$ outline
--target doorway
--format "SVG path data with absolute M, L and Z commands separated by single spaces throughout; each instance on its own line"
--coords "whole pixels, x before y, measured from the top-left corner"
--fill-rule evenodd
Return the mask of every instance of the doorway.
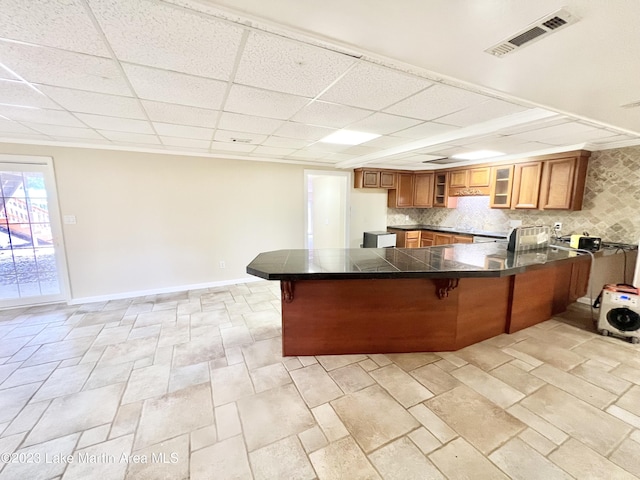
M 350 172 L 336 172 L 316 170 L 305 170 L 304 174 L 305 190 L 305 249 L 344 248 L 348 245 L 349 231 L 349 186 L 351 176 Z
M 0 155 L 0 308 L 48 303 L 66 299 L 66 266 L 59 217 L 52 162 L 51 158 Z

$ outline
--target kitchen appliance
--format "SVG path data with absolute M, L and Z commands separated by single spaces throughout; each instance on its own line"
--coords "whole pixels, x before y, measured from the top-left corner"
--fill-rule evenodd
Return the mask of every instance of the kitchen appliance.
M 521 226 L 512 229 L 508 236 L 508 241 L 507 250 L 515 252 L 535 250 L 547 248 L 549 244 L 551 230 L 549 226 Z
M 601 335 L 612 335 L 630 339 L 633 344 L 640 343 L 640 300 L 639 289 L 629 286 L 606 284 L 602 292 L 602 297 L 597 328 Z
M 570 236 L 570 247 L 578 249 L 583 249 L 591 251 L 596 251 L 600 250 L 601 246 L 601 238 L 597 237 L 590 236 L 584 235 L 577 235 L 575 234 Z
M 373 232 L 364 232 L 363 248 L 377 248 L 396 247 L 396 234 L 383 231 L 375 231 Z
M 473 238 L 473 243 L 488 243 L 495 242 L 499 241 L 503 239 L 478 235 L 473 235 L 472 240 Z

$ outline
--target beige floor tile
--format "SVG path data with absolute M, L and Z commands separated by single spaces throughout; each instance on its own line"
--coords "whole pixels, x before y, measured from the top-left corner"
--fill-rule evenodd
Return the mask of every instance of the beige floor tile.
M 357 363 L 359 364 L 361 368 L 367 372 L 369 372 L 378 368 L 379 368 L 378 364 L 369 358 L 367 359 Z
M 140 328 L 149 326 L 154 325 L 160 325 L 166 322 L 174 322 L 176 319 L 176 311 L 169 311 L 161 310 L 159 311 L 155 311 L 143 313 L 138 314 L 136 320 L 134 324 L 134 328 Z
M 244 443 L 241 436 L 236 436 L 197 451 L 191 454 L 190 471 L 190 480 L 238 480 L 243 479 L 251 480 L 253 477 L 249 465 Z
M 151 325 L 143 327 L 133 328 L 129 333 L 128 339 L 132 339 L 150 337 L 158 337 L 160 333 L 161 329 L 161 325 Z
M 286 370 L 290 372 L 299 369 L 303 367 L 302 363 L 301 363 L 297 357 L 289 357 L 284 359 L 283 360 L 283 366 L 284 364 Z
M 420 404 L 413 407 L 408 410 L 423 426 L 441 442 L 445 443 L 457 437 L 458 435 L 451 427 L 432 411 L 423 404 Z
M 215 444 L 218 440 L 216 425 L 210 425 L 199 429 L 192 431 L 190 435 L 190 449 L 192 452 L 211 445 Z
M 640 416 L 640 386 L 634 386 L 629 390 L 616 401 L 615 405 L 628 411 L 632 413 L 637 416 Z
M 349 435 L 348 431 L 336 413 L 331 405 L 327 403 L 312 409 L 311 410 L 314 417 L 329 441 L 329 443 Z
M 224 347 L 227 348 L 235 346 L 239 346 L 253 343 L 253 339 L 249 330 L 246 326 L 236 326 L 228 328 L 221 329 L 221 334 L 223 342 Z
M 224 357 L 224 351 L 220 337 L 213 337 L 207 334 L 199 335 L 192 332 L 191 336 L 192 340 L 188 342 L 179 344 L 174 346 L 174 357 L 173 361 L 175 367 L 197 364 L 210 361 Z
M 547 456 L 551 452 L 557 448 L 557 445 L 543 436 L 535 430 L 528 428 L 520 433 L 518 437 L 519 438 L 544 456 Z
M 509 408 L 507 412 L 517 418 L 529 427 L 557 445 L 562 444 L 568 437 L 569 435 L 531 411 L 519 404 L 518 404 Z
M 470 364 L 461 368 L 451 373 L 454 377 L 500 407 L 506 408 L 524 398 L 524 394 L 475 366 Z
M 637 477 L 619 467 L 615 464 L 588 447 L 574 439 L 570 439 L 555 451 L 549 455 L 549 459 L 576 478 L 581 479 L 594 478 L 592 479 L 631 480 Z
M 571 374 L 558 369 L 550 365 L 543 365 L 531 371 L 531 374 L 541 379 L 549 384 L 553 385 L 594 406 L 602 409 L 616 400 L 616 395 Z
M 130 362 L 134 362 L 139 359 L 147 357 L 154 354 L 156 347 L 156 339 L 150 338 L 144 338 L 142 339 L 137 339 L 124 342 L 114 345 L 107 346 L 100 360 L 99 364 L 100 366 L 121 364 Z
M 33 337 L 27 345 L 40 345 L 59 341 L 64 339 L 72 329 L 72 327 L 66 326 L 58 326 L 54 327 L 48 326 Z
M 215 418 L 217 430 L 217 435 L 220 440 L 227 439 L 242 433 L 241 425 L 236 404 L 232 402 L 221 406 L 215 407 Z
M 640 386 L 640 368 L 630 366 L 622 364 L 613 369 L 610 373 L 615 376 Z
M 80 436 L 80 432 L 69 435 L 65 436 L 17 450 L 16 453 L 25 455 L 22 458 L 40 458 L 41 462 L 27 462 L 29 461 L 10 463 L 4 468 L 0 476 L 4 480 L 20 480 L 24 479 L 35 480 L 44 480 L 52 478 L 62 474 L 67 466 L 67 464 L 62 462 L 58 463 L 53 462 L 47 463 L 44 458 L 47 456 L 59 455 L 58 459 L 72 454 L 74 448 Z
M 4 364 L 0 365 L 0 388 L 2 388 L 2 384 L 16 369 L 20 367 L 20 363 L 13 363 L 11 364 Z M 56 363 L 58 362 L 53 362 Z
M 468 363 L 465 360 L 458 356 L 453 352 L 438 352 L 438 355 L 444 360 L 456 368 L 462 367 Z M 446 371 L 451 371 L 448 368 L 443 366 L 442 368 Z M 440 363 L 439 359 L 436 363 Z
M 319 362 L 317 360 L 314 356 L 299 356 L 298 359 L 301 363 L 303 366 L 307 366 L 312 365 Z
M 133 452 L 134 455 L 139 455 L 143 458 L 149 459 L 147 463 L 137 462 L 131 462 L 128 466 L 126 480 L 153 480 L 158 479 L 185 480 L 189 480 L 189 467 L 190 463 L 189 448 L 189 435 L 185 434 L 169 440 Z M 152 461 L 155 456 L 156 462 Z
M 2 432 L 2 436 L 12 435 L 18 433 L 28 432 L 35 425 L 49 405 L 51 401 L 43 401 L 45 402 L 31 403 L 25 406 L 15 418 L 9 424 L 7 421 L 7 426 Z
M 521 352 L 540 361 L 540 365 L 543 363 L 547 363 L 560 369 L 566 371 L 572 369 L 585 360 L 585 357 L 581 356 L 577 350 L 567 350 L 554 345 L 549 344 L 537 339 L 527 339 L 512 346 L 509 350 L 513 350 Z M 523 358 L 520 359 L 527 361 Z
M 400 403 L 406 408 L 414 405 L 432 397 L 434 394 L 427 389 L 406 372 L 395 365 L 390 365 L 371 372 L 371 376 Z
M 331 371 L 330 374 L 334 381 L 335 381 L 344 393 L 351 393 L 360 390 L 375 383 L 372 377 L 363 370 L 360 363 L 348 365 Z M 371 360 L 365 360 L 373 362 Z
M 73 358 L 84 355 L 89 349 L 92 343 L 92 338 L 77 338 L 79 339 L 66 340 L 43 345 L 24 362 L 23 366 L 29 366 L 61 360 Z
M 74 454 L 74 462 L 70 463 L 64 474 L 65 480 L 83 480 L 89 478 L 99 478 L 104 479 L 115 478 L 124 478 L 128 465 L 126 461 L 123 461 L 123 455 L 127 456 L 130 455 L 133 441 L 133 435 L 128 435 L 119 438 L 78 450 Z
M 197 385 L 145 401 L 143 407 L 134 446 L 135 451 L 171 438 L 214 423 L 211 391 L 208 384 Z
M 85 364 L 64 368 L 59 368 L 54 372 L 50 376 L 32 398 L 33 403 L 51 399 L 70 394 L 79 392 L 85 383 L 94 367 L 94 364 Z
M 92 428 L 83 432 L 77 445 L 75 449 L 81 449 L 93 445 L 104 442 L 107 440 L 111 426 L 111 424 L 106 424 L 96 427 Z
M 250 370 L 281 362 L 283 361 L 282 352 L 282 343 L 280 338 L 274 338 L 266 340 L 258 341 L 249 346 L 244 346 L 242 349 L 247 367 Z
M 476 480 L 480 479 L 495 480 L 508 480 L 508 477 L 483 455 L 465 440 L 459 437 L 438 450 L 427 456 L 449 479 L 456 480 Z
M 27 384 L 31 383 L 42 382 L 47 379 L 58 366 L 60 362 L 53 362 L 27 367 L 17 368 L 21 365 L 19 363 L 13 364 L 15 372 L 14 370 L 0 386 L 0 389 L 5 389 Z
M 79 327 L 94 325 L 102 325 L 113 322 L 119 322 L 124 316 L 126 312 L 126 308 L 118 308 L 116 309 L 107 311 L 93 312 L 86 313 L 78 323 L 75 325 Z
M 418 427 L 418 422 L 399 404 L 378 385 L 374 385 L 363 390 L 347 395 L 330 403 L 348 430 L 365 452 L 369 453 L 384 444 Z
M 0 358 L 5 357 L 9 357 L 15 354 L 21 350 L 33 337 L 33 335 L 29 336 L 22 337 L 16 338 L 3 338 L 0 342 Z
M 547 385 L 523 400 L 522 405 L 583 443 L 604 455 L 609 454 L 613 446 L 617 444 L 631 431 L 631 427 L 621 421 L 575 397 L 551 385 Z
M 445 478 L 436 468 L 406 436 L 401 438 L 381 448 L 369 455 L 370 460 L 385 480 L 418 480 L 431 479 L 436 480 L 440 479 L 445 480 Z
M 123 384 L 115 384 L 54 399 L 39 421 L 32 430 L 25 441 L 25 445 L 32 445 L 77 432 L 89 429 L 112 421 L 116 414 L 124 386 Z
M 613 462 L 632 474 L 640 478 L 640 457 L 638 454 L 640 447 L 640 443 L 639 443 L 629 438 L 624 440 L 618 448 L 610 455 L 609 459 Z
M 165 394 L 168 388 L 170 369 L 169 365 L 154 365 L 137 369 L 132 371 L 122 399 L 122 404 L 131 403 Z
M 143 405 L 142 401 L 120 406 L 117 412 L 110 431 L 109 438 L 115 438 L 135 432 L 140 420 Z
M 26 434 L 24 433 L 20 433 L 9 435 L 4 436 L 0 438 L 0 451 L 3 454 L 10 454 L 15 452 L 15 451 L 22 442 Z M 4 468 L 7 463 L 4 459 L 0 459 L 0 471 Z
M 346 437 L 331 444 L 324 448 L 310 454 L 309 457 L 318 475 L 319 480 L 341 480 L 345 479 L 354 480 L 373 480 L 380 479 L 380 477 L 351 437 Z
M 488 458 L 492 461 L 512 478 L 524 480 L 530 478 L 533 474 L 537 478 L 555 480 L 572 480 L 572 476 L 548 460 L 542 455 L 518 438 L 514 438 L 492 453 Z
M 438 361 L 442 358 L 434 353 L 421 353 L 416 353 L 386 354 L 386 357 L 403 370 L 408 372 L 427 364 Z
M 614 339 L 613 347 L 609 341 L 596 337 L 595 338 L 576 347 L 572 351 L 577 353 L 587 358 L 597 360 L 603 363 L 616 367 L 620 364 L 624 364 L 631 367 L 640 368 L 640 360 L 637 355 L 637 352 L 631 348 L 620 339 Z
M 304 431 L 315 425 L 313 417 L 302 399 L 293 385 L 289 384 L 247 397 L 238 400 L 237 405 L 242 423 L 246 443 L 249 451 L 252 451 L 267 445 L 275 441 Z
M 275 479 L 306 480 L 312 480 L 316 478 L 315 473 L 306 455 L 304 450 L 296 436 L 291 436 L 254 451 L 249 454 L 249 458 L 255 480 L 271 480 Z
M 426 406 L 434 412 L 456 431 L 478 449 L 485 454 L 493 450 L 506 441 L 516 435 L 525 428 L 524 424 L 487 399 L 466 386 L 461 386 L 425 402 Z M 482 416 L 477 414 L 477 412 L 483 412 Z
M 274 363 L 274 364 L 259 368 L 249 372 L 255 389 L 257 393 L 290 383 L 292 382 L 290 375 L 285 368 L 282 363 Z
M 318 364 L 313 365 L 289 372 L 298 390 L 309 407 L 312 408 L 340 397 L 344 394 L 343 392 L 322 367 Z
M 309 453 L 317 450 L 326 446 L 328 442 L 320 427 L 319 426 L 315 426 L 298 434 L 298 436 L 306 452 Z
M 432 363 L 416 369 L 410 372 L 411 375 L 427 388 L 431 392 L 436 395 L 446 392 L 460 385 L 460 382 L 454 377 L 440 368 L 434 363 Z
M 214 405 L 217 406 L 225 404 L 253 394 L 253 386 L 247 370 L 245 364 L 238 364 L 221 368 L 213 369 L 210 371 L 211 379 L 211 384 L 213 392 Z
M 431 433 L 424 427 L 420 427 L 407 435 L 408 438 L 410 438 L 423 454 L 427 455 L 429 453 L 441 447 L 442 443 Z
M 359 362 L 367 359 L 367 355 L 318 355 L 315 357 L 325 370 L 330 371 L 350 364 Z
M 457 356 L 485 371 L 491 370 L 512 360 L 512 357 L 494 346 L 482 342 L 469 346 L 458 351 L 455 352 Z
M 170 374 L 168 392 L 172 392 L 178 390 L 191 386 L 209 382 L 210 380 L 209 366 L 207 362 L 202 363 L 173 368 Z
M 133 362 L 127 362 L 114 365 L 106 365 L 98 364 L 92 372 L 83 388 L 86 390 L 97 388 L 108 385 L 118 383 L 123 383 L 127 382 L 131 373 L 133 366 Z
M 113 328 L 104 328 L 97 337 L 94 342 L 92 346 L 104 346 L 117 344 L 123 342 L 127 340 L 130 334 L 131 330 L 131 325 L 122 326 Z
M 605 411 L 611 415 L 636 428 L 640 428 L 640 417 L 616 405 L 610 405 Z
M 512 364 L 513 363 L 507 363 L 496 368 L 490 371 L 490 375 L 500 380 L 521 392 L 525 394 L 531 394 L 545 384 L 545 382 Z

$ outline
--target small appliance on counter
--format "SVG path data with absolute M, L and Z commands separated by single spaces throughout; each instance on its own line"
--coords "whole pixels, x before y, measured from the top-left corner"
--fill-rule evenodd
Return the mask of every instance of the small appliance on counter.
M 618 337 L 627 338 L 634 344 L 640 343 L 640 300 L 639 289 L 629 285 L 620 285 L 608 284 L 603 287 L 597 330 L 602 335 L 613 335 Z
M 579 235 L 573 234 L 570 238 L 570 247 L 572 248 L 588 250 L 594 252 L 600 250 L 602 242 L 600 237 L 596 237 L 585 235 Z
M 383 231 L 375 231 L 373 232 L 364 232 L 363 248 L 377 248 L 396 247 L 396 234 Z
M 514 252 L 537 250 L 540 249 L 547 248 L 549 244 L 551 235 L 551 230 L 549 226 L 521 226 L 513 229 L 508 236 L 508 241 L 507 250 Z

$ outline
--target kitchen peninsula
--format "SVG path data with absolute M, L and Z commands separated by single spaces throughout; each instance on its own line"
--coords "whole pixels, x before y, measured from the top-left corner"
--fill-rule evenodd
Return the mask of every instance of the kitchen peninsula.
M 507 252 L 505 242 L 460 244 L 423 248 L 284 250 L 261 253 L 247 267 L 247 273 L 269 280 L 281 281 L 283 356 L 329 354 L 452 351 L 503 333 L 511 333 L 546 320 L 586 293 L 591 259 L 589 255 L 552 247 L 528 252 Z

